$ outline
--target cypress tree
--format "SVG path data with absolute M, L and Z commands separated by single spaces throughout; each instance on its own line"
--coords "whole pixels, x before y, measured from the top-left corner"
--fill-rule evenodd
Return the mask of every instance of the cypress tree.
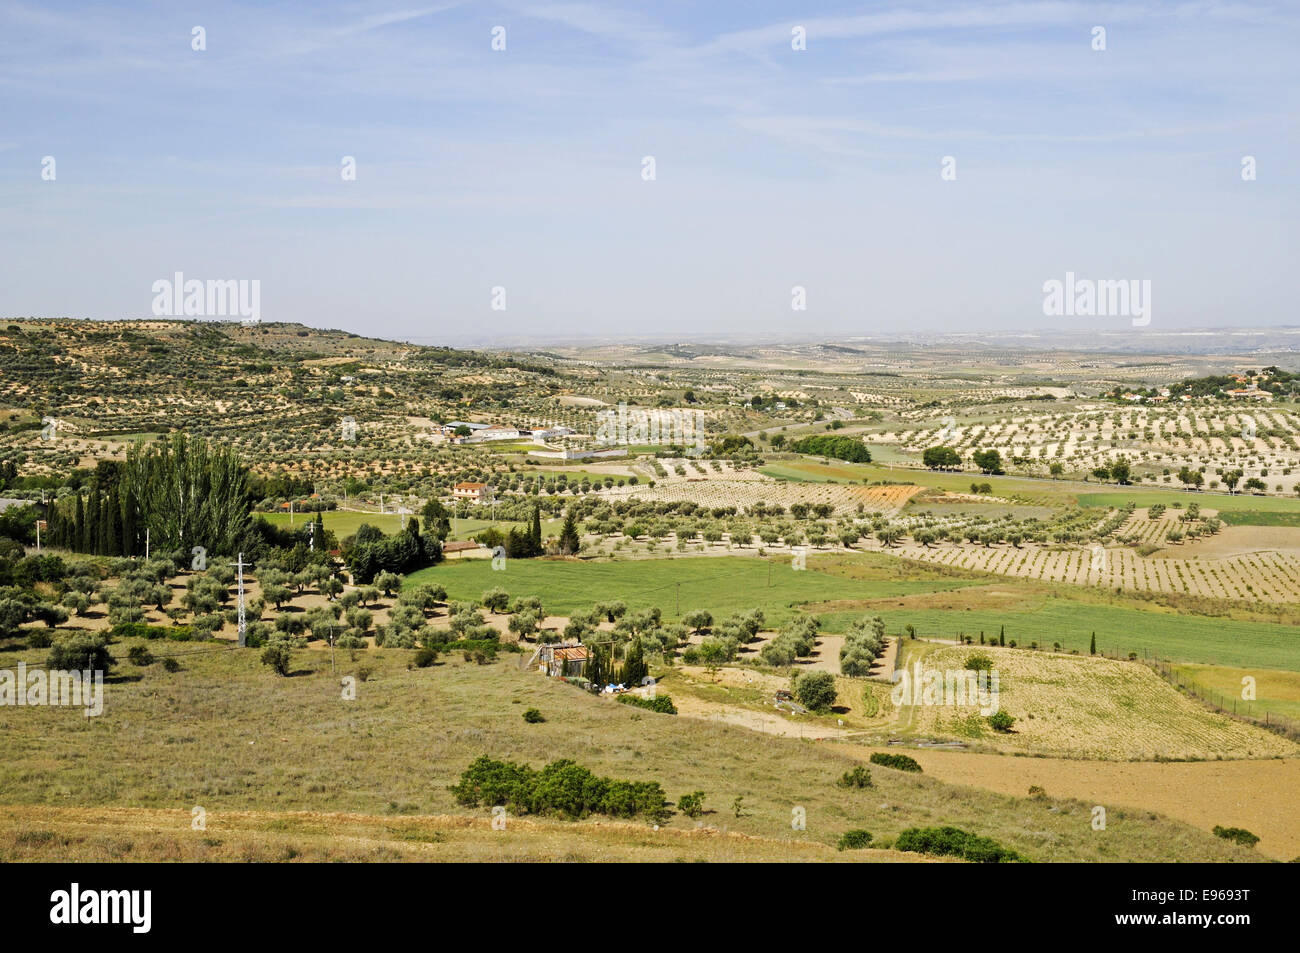
M 115 486 L 110 492 L 108 499 L 108 511 L 106 523 L 107 546 L 105 548 L 105 554 L 112 556 L 119 556 L 123 554 L 122 541 L 123 524 L 122 517 L 122 510 L 117 488 Z
M 74 551 L 86 552 L 86 539 L 85 532 L 86 522 L 84 505 L 82 496 L 78 493 L 76 499 L 74 521 L 72 532 L 71 547 Z
M 59 521 L 59 513 L 57 504 L 51 504 L 47 519 L 46 540 L 46 544 L 52 547 L 56 547 L 60 546 L 59 537 L 60 528 Z
M 101 555 L 110 555 L 111 503 L 111 496 L 99 498 L 98 530 L 99 538 L 97 553 Z
M 574 511 L 571 507 L 566 514 L 559 541 L 560 552 L 564 554 L 576 554 L 580 548 L 580 540 L 576 526 L 576 519 Z
M 133 556 L 137 551 L 136 524 L 134 507 L 128 493 L 122 500 L 122 554 L 126 556 Z
M 1090 647 L 1090 655 L 1096 655 L 1096 642 L 1095 631 L 1093 631 L 1091 636 Z
M 529 536 L 530 547 L 532 555 L 539 555 L 542 550 L 542 538 L 539 509 L 535 503 L 532 508 L 532 515 Z
M 86 552 L 98 555 L 100 551 L 101 536 L 100 523 L 100 499 L 96 488 L 92 488 L 87 501 Z

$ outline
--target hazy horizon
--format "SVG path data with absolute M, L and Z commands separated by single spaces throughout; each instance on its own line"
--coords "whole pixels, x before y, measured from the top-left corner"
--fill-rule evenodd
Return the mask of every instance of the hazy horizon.
M 111 10 L 80 3 L 0 3 L 0 301 L 8 317 L 151 318 L 158 280 L 258 281 L 261 318 L 412 341 L 505 346 L 545 341 L 882 339 L 919 333 L 1134 333 L 1297 325 L 1287 276 L 1294 271 L 1299 194 L 1284 171 L 1296 167 L 1297 11 L 1281 3 L 810 3 L 798 11 L 767 1 L 742 5 L 449 2 L 416 9 L 356 3 L 221 4 L 194 14 L 151 2 Z M 1149 325 L 1121 316 L 1044 316 L 1044 282 L 1066 279 L 1149 282 Z M 807 310 L 791 310 L 794 287 L 805 289 Z M 1243 180 L 1243 157 L 1253 157 L 1258 178 Z M 654 156 L 654 180 L 643 179 L 644 157 Z M 1105 27 L 1105 50 L 1095 50 L 1095 26 Z M 355 158 L 355 180 L 344 179 L 345 157 Z M 496 288 L 504 289 L 505 311 L 492 308 Z

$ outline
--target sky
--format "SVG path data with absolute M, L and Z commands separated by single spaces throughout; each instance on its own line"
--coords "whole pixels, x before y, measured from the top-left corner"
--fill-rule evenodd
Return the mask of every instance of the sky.
M 515 345 L 560 340 L 889 336 L 893 332 L 1300 325 L 1294 309 L 1299 207 L 1300 6 L 1294 2 L 866 2 L 531 2 L 13 3 L 0 0 L 0 316 L 143 318 L 158 313 L 157 281 L 258 281 L 258 318 L 430 343 Z M 1046 282 L 1077 280 L 1149 282 L 1148 324 L 1128 314 L 1045 314 Z

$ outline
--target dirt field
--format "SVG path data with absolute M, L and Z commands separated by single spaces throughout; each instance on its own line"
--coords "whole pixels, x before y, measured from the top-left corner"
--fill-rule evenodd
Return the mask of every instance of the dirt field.
M 1300 790 L 1300 759 L 1163 763 L 1125 763 L 1018 757 L 909 748 L 906 753 L 922 764 L 925 773 L 951 783 L 970 785 L 1022 797 L 1031 785 L 1042 786 L 1050 796 L 1075 798 L 1112 809 L 1118 807 L 1141 808 L 1162 813 L 1210 831 L 1215 825 L 1244 827 L 1262 838 L 1255 849 L 1273 859 L 1288 860 L 1300 856 L 1300 811 L 1296 811 L 1296 792 Z M 834 746 L 837 750 L 866 759 L 870 752 L 847 744 Z

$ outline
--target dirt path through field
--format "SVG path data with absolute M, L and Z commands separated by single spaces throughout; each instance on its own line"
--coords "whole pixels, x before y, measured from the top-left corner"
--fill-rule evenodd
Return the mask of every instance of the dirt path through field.
M 1005 756 L 908 748 L 906 753 L 917 760 L 928 774 L 946 782 L 979 787 L 1010 795 L 1025 796 L 1031 784 L 1041 786 L 1049 795 L 1073 798 L 1108 807 L 1146 808 L 1210 831 L 1216 825 L 1245 828 L 1261 837 L 1257 850 L 1268 857 L 1287 861 L 1300 855 L 1300 814 L 1296 800 L 1300 785 L 1300 759 L 1187 762 L 1106 762 Z M 851 745 L 835 745 L 835 749 L 866 761 L 872 751 Z

